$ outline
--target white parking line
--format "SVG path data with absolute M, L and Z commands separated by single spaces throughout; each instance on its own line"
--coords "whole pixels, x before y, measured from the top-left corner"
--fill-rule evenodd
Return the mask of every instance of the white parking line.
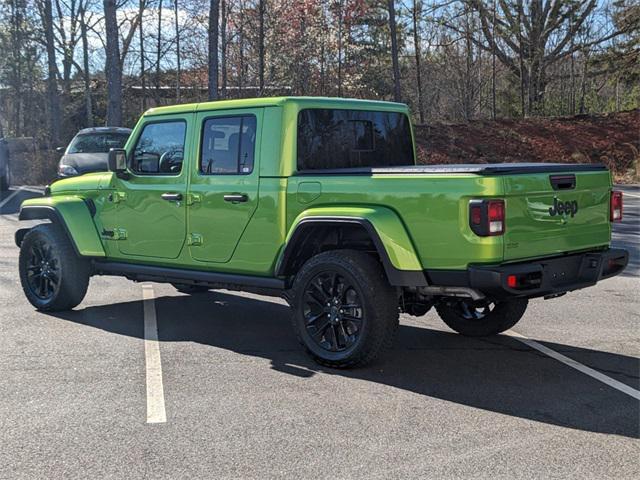
M 18 188 L 21 190 L 32 192 L 35 193 L 44 194 L 44 187 L 22 186 Z
M 13 198 L 23 190 L 20 188 L 10 193 L 7 197 L 0 201 L 0 208 L 1 208 L 6 204 Z
M 636 198 L 640 198 L 640 195 L 637 195 L 626 192 L 623 192 L 623 197 L 626 196 L 628 196 Z
M 5 205 L 19 193 L 22 191 L 26 191 L 34 193 L 38 193 L 42 195 L 44 193 L 44 189 L 39 189 L 35 187 L 29 187 L 21 186 L 23 187 L 18 187 L 14 190 L 5 198 L 0 201 L 0 209 Z
M 525 344 L 531 348 L 539 351 L 544 354 L 601 382 L 640 401 L 640 391 L 637 390 L 625 384 L 607 376 L 599 372 L 553 350 L 512 330 L 508 330 L 504 333 Z
M 142 288 L 144 311 L 144 331 L 146 374 L 147 414 L 147 423 L 166 423 L 166 417 L 160 352 L 158 338 L 158 334 L 153 286 L 145 283 Z

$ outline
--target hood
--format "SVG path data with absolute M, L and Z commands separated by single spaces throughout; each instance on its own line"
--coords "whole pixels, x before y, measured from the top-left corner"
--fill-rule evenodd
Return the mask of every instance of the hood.
M 68 192 L 72 192 L 98 190 L 107 190 L 112 188 L 113 172 L 95 172 L 71 177 L 63 178 L 52 183 L 49 187 L 52 195 Z
M 67 154 L 63 155 L 59 163 L 62 164 L 74 167 L 79 174 L 90 172 L 103 171 L 107 171 L 108 167 L 108 153 L 75 153 L 71 154 Z

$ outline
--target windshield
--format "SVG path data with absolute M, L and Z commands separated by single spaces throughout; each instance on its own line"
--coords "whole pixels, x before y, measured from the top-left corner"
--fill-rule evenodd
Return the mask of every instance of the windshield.
M 129 135 L 128 133 L 120 133 L 111 132 L 107 133 L 96 133 L 77 135 L 72 141 L 67 150 L 66 154 L 83 153 L 108 153 L 111 148 L 122 148 L 125 144 Z

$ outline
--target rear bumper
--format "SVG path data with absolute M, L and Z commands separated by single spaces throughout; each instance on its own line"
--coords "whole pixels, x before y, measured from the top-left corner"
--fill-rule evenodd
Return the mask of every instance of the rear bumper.
M 628 251 L 621 249 L 608 249 L 567 255 L 525 262 L 492 266 L 471 266 L 465 271 L 450 273 L 432 271 L 427 273 L 431 283 L 436 285 L 468 287 L 481 292 L 488 297 L 497 299 L 513 297 L 530 298 L 545 296 L 553 296 L 595 285 L 598 281 L 615 276 L 622 272 L 628 264 Z

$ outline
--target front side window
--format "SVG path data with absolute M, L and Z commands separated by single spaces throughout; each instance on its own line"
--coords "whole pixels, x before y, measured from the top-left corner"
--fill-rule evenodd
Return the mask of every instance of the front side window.
M 201 174 L 250 174 L 253 170 L 255 155 L 256 129 L 256 117 L 252 115 L 219 117 L 204 120 L 199 170 Z
M 72 141 L 67 150 L 66 154 L 89 153 L 108 153 L 111 148 L 122 148 L 128 139 L 129 134 L 125 133 L 90 133 L 77 135 Z
M 150 123 L 145 125 L 141 134 L 137 141 L 131 161 L 130 167 L 133 172 L 143 174 L 176 175 L 181 172 L 184 155 L 186 125 L 185 121 L 171 121 L 167 122 Z
M 306 109 L 300 111 L 298 117 L 297 148 L 297 170 L 330 169 L 411 165 L 415 164 L 410 124 L 407 115 L 397 112 L 383 112 L 331 109 Z

